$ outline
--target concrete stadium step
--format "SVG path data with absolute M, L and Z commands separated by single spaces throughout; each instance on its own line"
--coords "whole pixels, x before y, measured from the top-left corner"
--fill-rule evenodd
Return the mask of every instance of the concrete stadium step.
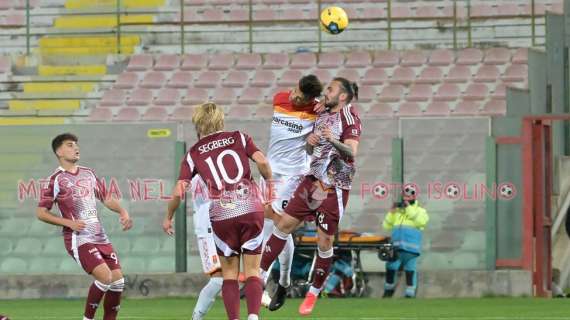
M 66 123 L 67 118 L 63 117 L 4 117 L 0 119 L 0 126 L 16 126 L 37 125 L 61 125 Z
M 59 66 L 43 65 L 39 65 L 38 68 L 38 75 L 42 76 L 65 75 L 104 75 L 107 73 L 107 69 L 106 65 L 75 65 Z
M 65 9 L 74 9 L 97 8 L 112 7 L 116 7 L 117 0 L 67 0 L 65 3 Z M 164 6 L 166 0 L 121 0 L 121 8 L 147 8 Z
M 55 28 L 65 29 L 88 28 L 113 28 L 117 26 L 117 17 L 113 15 L 90 15 L 88 16 L 74 15 L 62 16 L 55 19 L 54 24 Z M 132 14 L 134 15 L 121 15 L 120 19 L 122 24 L 150 24 L 154 22 L 154 15 L 143 15 L 145 14 L 138 15 Z
M 39 40 L 39 47 L 43 49 L 46 48 L 66 48 L 73 47 L 71 48 L 92 47 L 116 47 L 117 43 L 117 37 L 113 36 L 95 37 L 82 36 L 80 37 L 44 37 Z M 140 44 L 140 36 L 122 36 L 120 40 L 122 46 L 135 46 Z
M 65 93 L 88 93 L 94 90 L 97 84 L 88 82 L 79 82 L 75 83 L 23 83 L 23 92 L 28 94 L 37 93 L 58 93 L 56 94 Z
M 53 92 L 27 93 L 16 92 L 11 94 L 12 99 L 17 100 L 54 100 L 84 99 L 99 99 L 103 94 L 99 92 L 61 92 L 55 91 Z
M 79 109 L 81 105 L 81 101 L 73 99 L 74 100 L 12 100 L 8 102 L 9 108 L 11 110 L 75 110 Z
M 49 55 L 64 55 L 68 56 L 81 55 L 94 55 L 111 54 L 115 54 L 119 51 L 117 46 L 108 46 L 106 47 L 79 47 L 49 48 L 40 48 L 39 52 L 42 56 Z M 135 53 L 135 48 L 130 45 L 121 45 L 120 49 L 120 53 L 129 55 Z

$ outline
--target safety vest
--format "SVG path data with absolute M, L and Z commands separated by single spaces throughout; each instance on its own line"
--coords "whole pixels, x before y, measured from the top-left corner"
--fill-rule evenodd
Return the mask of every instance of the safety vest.
M 425 209 L 421 207 L 417 201 L 413 205 L 409 205 L 405 208 L 396 208 L 389 212 L 386 216 L 383 223 L 383 228 L 388 231 L 392 232 L 391 238 L 394 246 L 402 250 L 419 254 L 421 253 L 422 233 L 429 220 L 429 217 Z

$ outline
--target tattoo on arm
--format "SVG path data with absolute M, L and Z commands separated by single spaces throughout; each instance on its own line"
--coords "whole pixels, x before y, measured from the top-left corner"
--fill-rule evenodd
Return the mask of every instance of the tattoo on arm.
M 354 154 L 352 148 L 348 145 L 343 143 L 338 140 L 334 139 L 333 139 L 330 141 L 333 146 L 339 151 L 341 155 L 350 159 L 352 159 L 354 158 Z

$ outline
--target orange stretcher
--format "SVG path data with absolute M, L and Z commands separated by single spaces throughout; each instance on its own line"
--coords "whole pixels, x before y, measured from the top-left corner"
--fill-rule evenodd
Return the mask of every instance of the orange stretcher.
M 346 230 L 338 232 L 335 236 L 333 247 L 335 251 L 340 250 L 350 250 L 352 254 L 352 259 L 351 264 L 354 271 L 353 280 L 354 286 L 351 293 L 355 296 L 365 296 L 367 289 L 366 284 L 368 283 L 368 279 L 362 265 L 361 256 L 361 250 L 378 251 L 385 247 L 391 246 L 389 237 L 374 234 L 364 233 L 359 233 Z M 312 277 L 313 271 L 315 267 L 317 254 L 317 236 L 298 235 L 294 237 L 296 250 L 312 251 L 313 259 L 310 271 L 307 279 L 310 283 Z

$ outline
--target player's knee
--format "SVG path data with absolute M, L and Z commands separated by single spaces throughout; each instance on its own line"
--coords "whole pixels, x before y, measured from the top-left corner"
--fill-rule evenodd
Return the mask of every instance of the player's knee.
M 120 278 L 120 279 L 114 281 L 110 283 L 110 285 L 109 290 L 117 292 L 121 292 L 123 291 L 125 286 L 125 282 L 124 278 Z

